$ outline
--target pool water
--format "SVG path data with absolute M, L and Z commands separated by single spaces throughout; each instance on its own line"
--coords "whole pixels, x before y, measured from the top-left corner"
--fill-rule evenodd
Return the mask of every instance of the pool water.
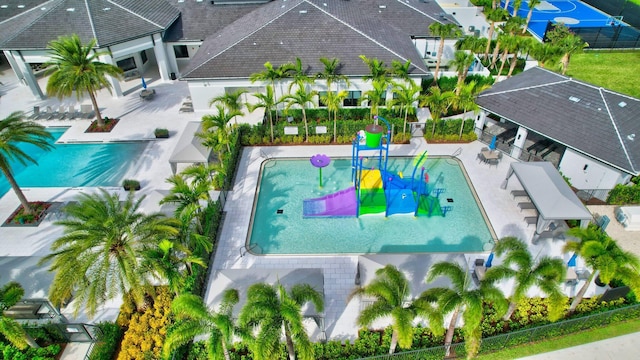
M 303 200 L 333 193 L 351 186 L 351 159 L 334 159 L 322 172 L 323 188 L 319 187 L 319 170 L 311 165 L 308 159 L 286 159 L 268 160 L 263 163 L 258 192 L 254 206 L 251 230 L 248 237 L 248 246 L 254 254 L 336 254 L 474 252 L 486 251 L 492 249 L 495 236 L 479 204 L 459 161 L 450 157 L 430 157 L 424 165 L 429 176 L 430 187 L 446 189 L 439 197 L 442 206 L 452 206 L 445 216 L 421 216 L 415 217 L 411 214 L 396 214 L 385 218 L 383 214 L 372 214 L 349 218 L 303 218 Z M 413 171 L 413 157 L 389 157 L 388 171 L 401 172 L 408 178 Z M 370 167 L 377 166 L 377 160 L 369 159 Z
M 54 136 L 52 143 L 55 147 L 48 152 L 31 145 L 20 144 L 19 147 L 36 160 L 37 165 L 28 162 L 25 166 L 18 162 L 10 162 L 17 183 L 22 187 L 69 187 L 92 186 L 119 186 L 127 172 L 134 166 L 134 162 L 141 156 L 149 142 L 86 143 L 62 144 L 54 144 L 68 128 L 48 128 L 47 130 Z M 0 196 L 6 194 L 10 187 L 5 176 L 0 173 Z

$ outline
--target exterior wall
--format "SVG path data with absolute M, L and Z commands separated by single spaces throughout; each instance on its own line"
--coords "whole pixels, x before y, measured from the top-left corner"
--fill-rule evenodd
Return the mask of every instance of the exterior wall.
M 202 43 L 200 42 L 170 42 L 172 43 L 167 43 L 166 47 L 169 64 L 172 72 L 175 72 L 179 77 L 182 73 L 182 69 L 186 68 L 190 61 L 199 49 Z M 177 58 L 175 55 L 174 46 L 178 46 L 180 45 L 185 45 L 187 48 L 188 58 Z M 195 108 L 195 102 L 194 105 Z
M 578 189 L 611 189 L 617 184 L 626 183 L 631 176 L 621 171 L 613 168 L 596 160 L 579 153 L 574 150 L 567 148 L 560 162 L 559 169 L 564 175 L 569 178 L 572 185 Z

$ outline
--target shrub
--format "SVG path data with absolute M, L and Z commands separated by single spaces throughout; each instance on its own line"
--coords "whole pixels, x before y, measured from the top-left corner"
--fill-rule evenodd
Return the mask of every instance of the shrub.
M 125 179 L 122 184 L 123 188 L 128 191 L 131 190 L 139 190 L 140 188 L 140 182 L 136 180 L 132 179 Z
M 6 360 L 55 360 L 57 355 L 61 352 L 61 346 L 57 344 L 39 348 L 28 348 L 24 350 L 20 350 L 12 345 L 0 341 L 0 358 Z
M 165 128 L 157 128 L 154 130 L 154 134 L 156 138 L 168 138 L 169 136 L 169 130 Z
M 101 332 L 101 334 L 98 338 L 98 340 L 93 348 L 92 352 L 90 353 L 89 360 L 112 360 L 123 337 L 123 331 L 121 327 L 114 323 L 110 322 L 102 322 L 97 325 Z
M 630 185 L 617 184 L 609 193 L 607 200 L 608 204 L 618 205 L 635 204 L 640 204 L 640 186 L 633 183 Z

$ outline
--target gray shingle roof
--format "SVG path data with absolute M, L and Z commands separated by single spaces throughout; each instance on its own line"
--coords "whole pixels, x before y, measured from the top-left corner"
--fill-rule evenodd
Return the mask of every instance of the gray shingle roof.
M 513 77 L 498 83 L 479 95 L 476 102 L 481 108 L 496 114 L 528 129 L 546 136 L 569 147 L 593 157 L 631 174 L 638 174 L 640 170 L 640 100 L 548 71 L 541 68 L 533 68 Z M 632 141 L 628 136 L 639 136 Z
M 374 3 L 364 0 L 340 1 L 304 0 L 277 0 L 253 10 L 206 39 L 183 74 L 184 79 L 207 79 L 237 77 L 245 77 L 263 70 L 263 64 L 268 60 L 275 66 L 294 61 L 297 56 L 308 66 L 311 74 L 323 69 L 318 59 L 323 57 L 340 59 L 342 64 L 341 73 L 346 75 L 361 76 L 369 73 L 368 69 L 358 57 L 362 54 L 370 58 L 377 58 L 389 65 L 392 60 L 412 60 L 412 74 L 428 74 L 427 70 L 412 41 L 412 36 L 429 36 L 428 26 L 435 21 L 443 21 L 442 10 L 435 2 L 424 3 L 417 0 L 381 0 Z M 213 5 L 209 11 L 216 10 Z
M 3 19 L 0 23 L 0 48 L 13 50 L 20 49 L 45 49 L 49 41 L 75 33 L 85 42 L 95 37 L 99 47 L 104 47 L 147 35 L 164 31 L 178 18 L 180 11 L 164 0 L 145 1 L 129 0 L 51 0 L 46 2 L 30 2 L 30 8 L 25 6 L 23 12 Z

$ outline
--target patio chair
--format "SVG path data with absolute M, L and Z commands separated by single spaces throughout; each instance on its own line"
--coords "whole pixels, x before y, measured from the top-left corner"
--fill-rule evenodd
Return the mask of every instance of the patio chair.
M 485 161 L 490 165 L 488 166 L 496 166 L 496 168 L 499 164 L 500 160 L 497 158 L 495 159 L 489 159 Z
M 479 162 L 485 162 L 486 164 L 486 160 L 487 161 L 485 157 L 482 153 L 478 153 L 477 156 L 477 160 L 478 158 Z
M 536 209 L 535 205 L 533 203 L 529 202 L 521 202 L 517 204 L 517 205 L 520 210 L 520 211 L 525 210 Z
M 482 259 L 476 259 L 474 265 L 475 263 L 474 269 L 474 273 L 479 281 L 482 281 L 485 277 L 486 272 L 486 268 L 484 264 L 484 260 Z
M 40 107 L 38 106 L 34 106 L 33 109 L 33 114 L 29 118 L 34 120 L 39 118 L 41 114 L 40 111 Z

